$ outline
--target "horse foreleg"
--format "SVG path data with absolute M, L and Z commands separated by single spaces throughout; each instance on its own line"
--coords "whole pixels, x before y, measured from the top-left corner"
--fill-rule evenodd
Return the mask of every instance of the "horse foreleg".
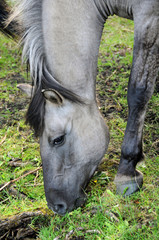
M 142 173 L 136 170 L 136 166 L 139 161 L 143 158 L 142 140 L 144 121 L 147 105 L 149 100 L 152 95 L 156 78 L 158 72 L 159 64 L 159 32 L 158 28 L 159 24 L 159 17 L 148 18 L 147 23 L 143 16 L 143 22 L 137 18 L 135 24 L 135 34 L 134 43 L 133 58 L 133 62 L 128 88 L 128 103 L 129 111 L 128 120 L 121 152 L 121 157 L 119 166 L 117 174 L 115 178 L 115 183 L 117 187 L 117 192 L 125 195 L 129 195 L 134 192 L 140 189 L 143 183 L 143 177 Z

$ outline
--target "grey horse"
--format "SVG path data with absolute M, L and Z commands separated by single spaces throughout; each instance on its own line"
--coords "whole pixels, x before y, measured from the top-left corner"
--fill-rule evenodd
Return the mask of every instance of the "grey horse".
M 97 69 L 97 63 L 99 47 L 104 24 L 109 16 L 114 15 L 134 20 L 134 37 L 133 62 L 128 87 L 128 104 L 129 112 L 126 130 L 122 146 L 120 163 L 115 180 L 118 193 L 128 195 L 132 194 L 141 188 L 143 183 L 143 174 L 136 170 L 136 165 L 143 157 L 142 140 L 144 120 L 148 101 L 153 93 L 155 81 L 159 68 L 159 0 L 21 0 L 9 18 L 7 27 L 14 23 L 18 24 L 21 35 L 21 43 L 23 47 L 23 57 L 30 66 L 30 73 L 34 87 L 22 83 L 18 87 L 32 98 L 27 113 L 27 121 L 34 129 L 40 140 L 40 147 L 43 169 L 45 193 L 49 208 L 59 214 L 63 215 L 84 203 L 86 198 L 84 191 L 107 149 L 109 141 L 109 131 L 98 109 L 95 90 Z

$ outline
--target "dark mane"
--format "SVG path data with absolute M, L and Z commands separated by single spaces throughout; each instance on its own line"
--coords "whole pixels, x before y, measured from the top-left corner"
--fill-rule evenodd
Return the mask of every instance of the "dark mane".
M 36 136 L 38 136 L 42 134 L 44 126 L 45 102 L 45 99 L 42 92 L 43 89 L 53 89 L 57 91 L 66 99 L 75 103 L 79 103 L 80 104 L 84 103 L 80 97 L 71 91 L 65 88 L 58 82 L 53 78 L 49 72 L 46 67 L 43 67 L 43 71 L 42 72 L 40 81 L 38 81 L 40 84 L 36 89 L 30 103 L 26 116 L 26 122 L 30 124 L 30 126 L 34 129 Z
M 0 0 L 0 31 L 7 36 L 13 38 L 15 38 L 17 35 L 18 34 L 17 25 L 16 21 L 9 22 L 11 23 L 7 25 L 6 24 L 6 20 L 8 19 L 10 12 L 10 10 L 5 0 Z

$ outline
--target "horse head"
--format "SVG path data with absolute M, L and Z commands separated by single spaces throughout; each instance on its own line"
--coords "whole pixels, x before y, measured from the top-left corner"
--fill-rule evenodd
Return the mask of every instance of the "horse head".
M 48 203 L 48 207 L 57 213 L 62 215 L 80 206 L 84 203 L 86 198 L 85 189 L 106 151 L 109 140 L 109 135 L 107 127 L 101 115 L 100 114 L 96 103 L 76 104 L 66 99 L 53 89 L 46 90 L 43 90 L 43 96 L 45 100 L 45 104 L 44 127 L 41 135 L 40 136 L 40 148 L 43 167 L 44 184 L 46 197 Z M 31 87 L 25 84 L 17 86 L 29 95 L 31 92 Z

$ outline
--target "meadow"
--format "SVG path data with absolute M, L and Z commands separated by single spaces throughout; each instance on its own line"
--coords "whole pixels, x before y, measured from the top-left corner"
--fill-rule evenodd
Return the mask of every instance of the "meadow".
M 145 157 L 144 162 L 140 163 L 137 167 L 144 175 L 144 184 L 142 190 L 130 196 L 125 198 L 116 194 L 115 186 L 113 181 L 119 164 L 121 148 L 128 114 L 127 97 L 127 87 L 132 63 L 133 41 L 134 36 L 133 31 L 134 26 L 132 21 L 116 17 L 110 17 L 105 25 L 100 46 L 98 64 L 97 87 L 97 96 L 100 110 L 110 130 L 110 142 L 108 150 L 86 190 L 88 199 L 83 206 L 64 216 L 59 216 L 48 210 L 45 198 L 40 154 L 38 141 L 30 127 L 25 124 L 25 115 L 29 100 L 16 87 L 18 83 L 31 82 L 26 72 L 26 66 L 21 66 L 21 51 L 16 43 L 0 34 L 0 146 L 0 239 L 26 239 L 55 240 L 59 239 L 82 240 L 102 240 L 106 239 L 117 240 L 140 240 L 151 239 L 155 240 L 159 239 L 159 167 L 159 78 L 158 76 L 154 94 L 149 103 L 144 126 L 144 137 L 143 141 Z

